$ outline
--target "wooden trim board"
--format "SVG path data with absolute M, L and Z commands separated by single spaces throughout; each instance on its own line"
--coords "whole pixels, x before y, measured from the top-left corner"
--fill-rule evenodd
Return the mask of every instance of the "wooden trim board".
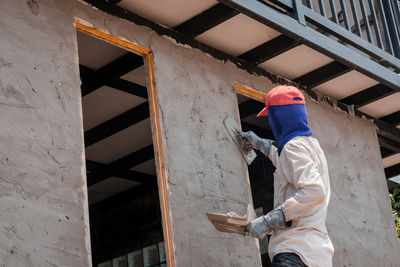
M 167 187 L 167 173 L 165 167 L 164 153 L 162 140 L 161 123 L 159 106 L 157 94 L 156 80 L 155 75 L 153 55 L 151 50 L 121 39 L 99 30 L 93 27 L 88 26 L 76 21 L 75 23 L 76 29 L 87 34 L 127 50 L 143 56 L 146 69 L 148 85 L 147 89 L 150 109 L 150 118 L 153 134 L 153 142 L 157 172 L 157 176 L 159 191 L 163 230 L 167 263 L 168 267 L 175 267 L 174 246 L 172 236 L 171 220 Z

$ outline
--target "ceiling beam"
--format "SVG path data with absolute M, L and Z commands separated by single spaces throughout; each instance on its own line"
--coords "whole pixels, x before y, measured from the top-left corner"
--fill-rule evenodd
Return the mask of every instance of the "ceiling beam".
M 156 176 L 136 171 L 131 170 L 117 171 L 111 169 L 107 164 L 95 162 L 96 161 L 86 160 L 86 165 L 88 173 L 87 174 L 87 186 L 93 185 L 104 180 L 103 177 L 107 177 L 101 173 L 106 173 L 109 178 L 113 176 L 136 182 L 143 183 L 151 181 L 156 180 Z
M 118 78 L 143 65 L 143 58 L 133 53 L 128 53 L 98 69 L 88 77 L 82 80 L 81 91 L 82 89 L 82 95 L 84 96 L 90 93 L 103 86 L 108 82 Z
M 134 200 L 149 194 L 154 193 L 158 191 L 157 182 L 156 180 L 148 183 L 144 183 L 136 186 L 127 190 L 121 192 L 104 200 L 100 201 L 89 206 L 89 212 L 90 216 L 92 216 L 109 211 L 110 209 L 121 206 Z
M 396 126 L 400 125 L 400 111 L 396 111 L 398 112 L 395 112 L 380 118 L 380 120 L 381 120 L 388 123 Z
M 104 139 L 125 129 L 139 122 L 149 118 L 149 108 L 147 100 L 146 102 L 135 107 L 127 111 L 122 114 L 115 117 L 89 130 L 84 133 L 85 141 L 85 147 L 88 147 Z
M 308 87 L 309 88 L 313 88 L 319 85 L 328 81 L 344 74 L 352 70 L 348 67 L 343 64 L 336 61 L 334 61 L 317 69 L 310 72 L 299 77 L 295 79 L 294 78 L 294 82 L 301 84 Z
M 187 36 L 192 38 L 199 35 L 216 26 L 237 15 L 239 12 L 225 5 L 219 3 L 197 15 L 185 22 L 175 27 L 174 29 L 179 32 Z
M 400 175 L 400 164 L 396 164 L 396 165 L 389 167 L 385 168 L 384 171 L 385 169 L 385 174 L 387 179 L 394 177 L 398 175 Z
M 114 4 L 115 5 L 122 1 L 123 0 L 105 0 L 111 4 Z
M 379 135 L 378 134 L 378 139 L 380 146 L 381 146 L 396 153 L 400 153 L 400 143 L 394 141 Z
M 117 78 L 106 82 L 104 85 L 119 90 L 138 96 L 147 99 L 148 97 L 147 93 L 147 89 L 146 87 L 130 81 L 125 80 L 120 78 Z M 79 65 L 80 71 L 80 76 L 82 81 L 83 81 L 90 78 L 95 72 L 95 70 L 81 64 Z M 82 92 L 82 96 L 84 96 L 88 94 L 88 92 Z
M 383 98 L 392 94 L 398 92 L 382 84 L 378 84 L 376 85 L 368 88 L 340 100 L 343 103 L 349 105 L 355 105 L 356 107 L 360 107 L 368 104 Z
M 261 102 L 251 99 L 249 99 L 239 104 L 239 108 L 240 118 L 243 119 L 247 118 L 248 117 L 259 113 L 265 106 L 265 104 Z
M 154 152 L 153 145 L 150 145 L 121 158 L 106 165 L 106 167 L 102 167 L 104 171 L 93 171 L 89 172 L 87 180 L 88 186 L 90 186 L 109 178 L 113 176 L 119 177 L 127 179 L 139 179 L 138 182 L 146 182 L 152 179 L 153 176 L 149 176 L 139 172 L 128 170 L 154 158 Z
M 295 47 L 301 45 L 298 42 L 282 34 L 277 37 L 246 52 L 239 56 L 238 57 L 249 62 L 253 63 L 257 65 L 262 63 L 287 51 Z
M 395 152 L 394 152 L 391 150 L 381 146 L 380 149 L 381 154 L 382 158 L 385 158 L 393 155 L 397 153 Z
M 379 119 L 374 119 L 373 121 L 377 127 L 377 134 L 391 140 L 400 144 L 400 129 L 383 121 Z M 367 115 L 366 118 L 368 118 Z

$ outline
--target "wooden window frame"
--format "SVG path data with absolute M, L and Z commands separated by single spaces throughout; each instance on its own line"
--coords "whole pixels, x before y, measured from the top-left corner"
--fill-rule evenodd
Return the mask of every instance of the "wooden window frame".
M 151 50 L 137 45 L 128 41 L 121 39 L 90 26 L 85 25 L 78 20 L 75 21 L 75 26 L 77 30 L 99 39 L 137 54 L 143 57 L 147 75 L 147 85 L 150 113 L 150 118 L 153 134 L 153 141 L 157 173 L 157 177 L 162 218 L 162 223 L 165 246 L 167 265 L 170 267 L 175 267 L 174 250 L 172 234 L 170 210 L 169 206 L 167 186 L 167 175 L 165 167 L 165 162 L 162 138 L 160 113 L 157 94 L 154 64 L 153 54 Z

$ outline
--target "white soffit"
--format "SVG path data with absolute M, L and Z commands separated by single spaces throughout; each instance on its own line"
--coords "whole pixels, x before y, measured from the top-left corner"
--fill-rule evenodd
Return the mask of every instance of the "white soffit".
M 400 184 L 400 174 L 399 176 L 395 176 L 395 177 L 388 179 L 390 180 L 399 184 Z
M 304 45 L 300 45 L 265 62 L 259 65 L 262 68 L 279 75 L 292 80 L 312 71 L 329 63 L 334 60 Z
M 138 68 L 120 77 L 123 79 L 139 84 L 146 87 L 147 86 L 146 82 L 146 78 L 144 66 L 142 66 Z
M 213 47 L 231 55 L 236 56 L 240 55 L 278 36 L 280 33 L 249 17 L 242 14 L 239 14 L 228 20 L 205 32 L 195 38 L 197 40 Z
M 102 163 L 110 163 L 151 144 L 152 144 L 152 136 L 150 123 L 150 119 L 146 119 L 130 127 L 96 143 L 86 148 L 86 157 L 87 159 Z
M 360 108 L 359 109 L 359 110 L 376 118 L 379 118 L 397 111 L 400 110 L 400 93 L 396 93 L 391 95 L 374 102 L 371 103 Z
M 218 3 L 217 1 L 213 0 L 162 0 L 123 0 L 117 4 L 122 7 L 136 14 L 158 23 L 166 26 L 172 28 L 188 20 L 198 14 L 204 11 Z
M 155 175 L 156 175 L 155 160 L 153 159 L 148 161 L 147 161 L 139 165 L 138 165 L 131 169 L 132 170 L 148 174 Z
M 122 56 L 127 53 L 127 51 L 118 47 L 83 33 L 77 31 L 78 49 L 79 59 L 79 63 L 92 69 L 96 70 L 105 65 Z
M 383 159 L 383 164 L 384 168 L 386 168 L 394 165 L 400 163 L 400 153 L 396 153 L 398 154 L 395 154 L 391 156 L 387 157 Z
M 147 101 L 144 99 L 131 94 L 109 87 L 104 86 L 83 97 L 82 101 L 83 105 L 83 112 L 84 130 L 86 131 L 121 114 L 126 111 Z
M 375 85 L 379 83 L 378 82 L 354 70 L 337 77 L 322 84 L 312 89 L 330 97 L 336 99 L 341 99 L 363 90 Z
M 88 188 L 89 204 L 92 204 L 112 196 L 118 193 L 126 190 L 135 186 L 139 184 L 140 183 L 136 182 L 125 179 L 115 177 L 111 177 L 107 179 L 93 185 Z

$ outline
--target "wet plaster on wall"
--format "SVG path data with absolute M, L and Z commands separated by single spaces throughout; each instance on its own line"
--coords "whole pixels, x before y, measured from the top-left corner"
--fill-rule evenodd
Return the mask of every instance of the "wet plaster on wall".
M 83 167 L 83 139 L 77 53 L 72 13 L 62 9 L 65 5 L 51 1 L 29 0 L 31 1 L 1 1 L 0 6 L 0 50 L 0 144 L 0 231 L 2 238 L 0 246 L 0 261 L 3 266 L 90 266 L 90 250 L 87 207 L 87 195 Z

